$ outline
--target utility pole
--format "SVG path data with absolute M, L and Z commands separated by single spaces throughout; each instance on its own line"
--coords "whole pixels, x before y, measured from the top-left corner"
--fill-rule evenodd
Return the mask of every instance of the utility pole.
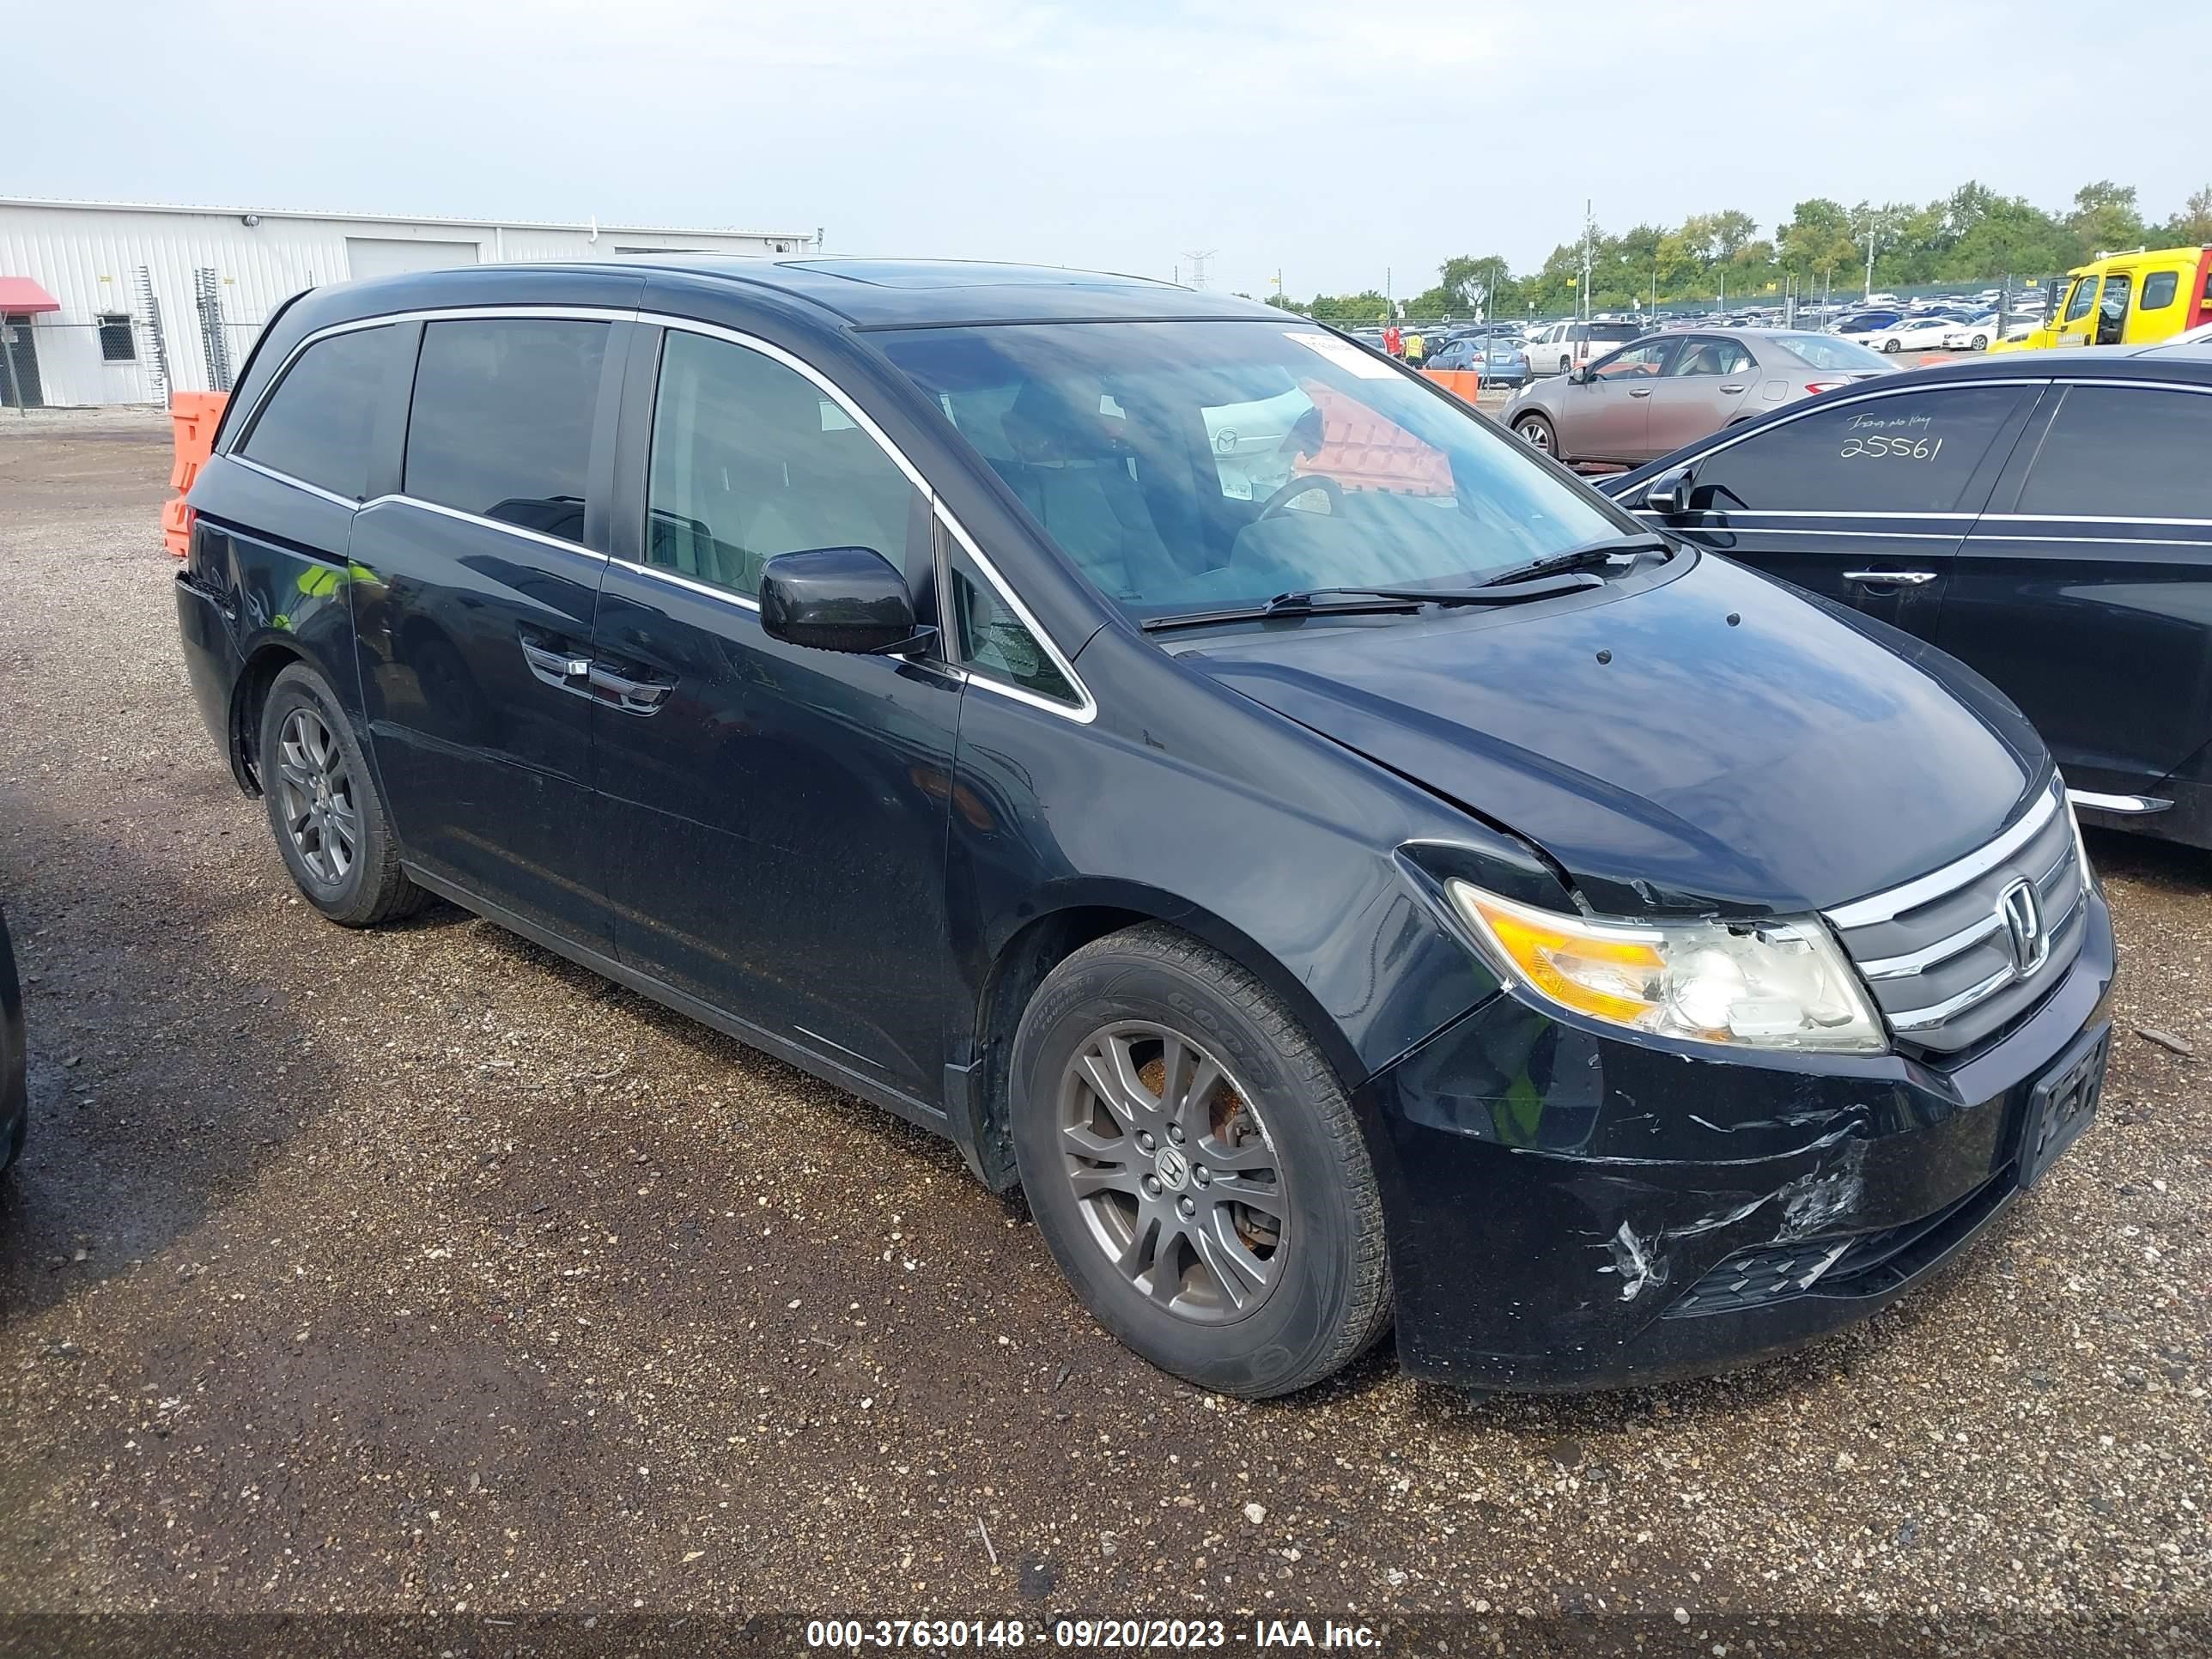
M 1867 250 L 1864 297 L 1870 301 L 1876 256 L 1881 228 L 1881 215 L 1870 207 L 1863 222 L 1863 227 L 1854 239 L 1864 240 Z
M 1206 283 L 1206 264 L 1218 250 L 1200 251 L 1184 251 L 1183 257 L 1190 261 L 1192 267 L 1191 287 L 1194 289 L 1204 290 Z
M 1586 319 L 1590 313 L 1590 284 L 1593 260 L 1594 218 L 1592 214 L 1593 202 L 1586 198 L 1582 268 L 1578 295 L 1582 316 Z

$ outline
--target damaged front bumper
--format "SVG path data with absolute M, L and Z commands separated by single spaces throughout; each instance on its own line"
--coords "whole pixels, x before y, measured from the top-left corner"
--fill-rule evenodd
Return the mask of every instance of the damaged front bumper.
M 1717 1370 L 1796 1346 L 1865 1316 L 1941 1266 L 2015 1197 L 2035 1085 L 2105 1018 L 2115 960 L 2108 911 L 2094 892 L 2079 957 L 2039 1006 L 1988 1048 L 1938 1066 L 1909 1055 L 1716 1057 L 1568 1024 L 1509 995 L 1498 995 L 1382 1072 L 1363 1091 L 1364 1120 L 1385 1198 L 1404 1368 L 1434 1382 L 1518 1390 L 1583 1390 Z

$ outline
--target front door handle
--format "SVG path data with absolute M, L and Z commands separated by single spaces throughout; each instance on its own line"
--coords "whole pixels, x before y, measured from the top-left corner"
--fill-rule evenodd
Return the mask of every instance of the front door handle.
M 1861 570 L 1843 573 L 1845 580 L 1869 586 L 1918 586 L 1937 580 L 1934 572 L 1911 570 L 1897 571 Z
M 672 682 L 640 680 L 623 674 L 601 663 L 586 663 L 590 693 L 600 701 L 625 713 L 647 716 L 658 711 L 673 690 Z

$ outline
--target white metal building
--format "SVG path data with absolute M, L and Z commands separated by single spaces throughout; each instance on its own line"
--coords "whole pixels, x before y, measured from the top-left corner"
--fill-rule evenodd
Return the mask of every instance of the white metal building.
M 688 251 L 766 256 L 818 249 L 820 231 L 750 232 L 368 216 L 0 198 L 0 403 L 59 405 L 164 402 L 170 391 L 227 390 L 259 328 L 281 301 L 307 287 L 408 270 L 505 261 L 597 258 L 634 252 Z

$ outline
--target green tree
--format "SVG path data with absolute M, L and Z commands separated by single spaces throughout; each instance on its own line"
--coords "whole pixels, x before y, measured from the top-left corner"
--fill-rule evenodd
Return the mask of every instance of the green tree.
M 2169 246 L 2200 246 L 2212 242 L 2212 183 L 2191 194 L 2182 209 L 2160 230 L 2158 240 Z
M 1782 270 L 1809 287 L 1827 280 L 1830 271 L 1848 271 L 1856 255 L 1847 211 L 1840 204 L 1827 198 L 1814 198 L 1796 204 L 1790 220 L 1778 230 L 1779 261 Z
M 2109 180 L 2100 180 L 2082 186 L 2075 194 L 2073 210 L 2065 220 L 2066 226 L 2080 239 L 2083 258 L 2097 257 L 2100 252 L 2135 247 L 2146 242 L 2146 228 L 2138 208 L 2136 189 L 2131 185 L 2124 186 Z

